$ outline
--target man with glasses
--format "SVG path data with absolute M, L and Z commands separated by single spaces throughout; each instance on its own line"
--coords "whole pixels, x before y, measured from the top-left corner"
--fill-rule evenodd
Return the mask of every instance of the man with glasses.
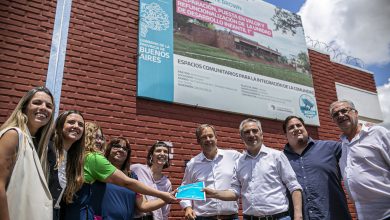
M 354 200 L 359 220 L 374 219 L 390 219 L 390 132 L 386 129 L 380 126 L 367 127 L 358 122 L 358 112 L 352 102 L 348 100 L 334 101 L 330 106 L 330 114 L 333 120 L 342 132 L 341 138 L 342 144 L 342 155 L 339 163 L 345 186 L 350 197 Z
M 244 216 L 244 220 L 290 220 L 289 211 L 289 202 L 286 193 L 287 188 L 291 194 L 294 208 L 294 220 L 302 219 L 302 189 L 290 164 L 283 152 L 266 147 L 263 143 L 263 134 L 260 121 L 250 118 L 242 121 L 239 128 L 241 137 L 246 147 L 247 151 L 240 157 L 235 166 L 233 180 L 231 184 L 231 188 L 227 190 L 217 190 L 209 188 L 203 188 L 209 198 L 217 198 L 225 201 L 236 200 L 241 196 L 242 200 L 242 208 Z
M 198 182 L 204 182 L 206 187 L 222 189 L 228 189 L 232 180 L 234 164 L 241 154 L 234 150 L 228 150 L 217 148 L 217 137 L 216 132 L 213 126 L 206 124 L 201 124 L 196 130 L 197 143 L 201 146 L 202 152 L 190 160 L 187 164 L 183 180 L 182 185 Z M 238 206 L 237 201 L 223 201 L 207 198 L 206 201 L 197 201 L 183 200 L 179 203 L 185 210 L 185 220 L 238 220 Z
M 305 220 L 312 220 L 316 219 L 329 220 L 337 219 L 350 220 L 351 218 L 348 208 L 347 201 L 341 183 L 341 176 L 338 164 L 341 154 L 341 142 L 331 141 L 314 140 L 309 136 L 302 118 L 295 116 L 288 116 L 285 120 L 282 127 L 288 141 L 285 147 L 284 152 L 297 176 L 298 181 L 303 189 L 303 211 Z M 293 215 L 293 212 L 289 215 Z

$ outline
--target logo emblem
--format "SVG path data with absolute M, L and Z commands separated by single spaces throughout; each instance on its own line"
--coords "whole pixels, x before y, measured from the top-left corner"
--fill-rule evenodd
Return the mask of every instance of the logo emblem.
M 308 118 L 314 118 L 317 114 L 317 112 L 314 98 L 308 95 L 304 94 L 300 96 L 299 101 L 300 109 L 304 116 Z
M 149 30 L 159 31 L 163 31 L 168 29 L 170 24 L 168 14 L 161 8 L 159 4 L 155 3 L 148 4 L 144 3 L 141 3 L 140 12 L 140 35 L 145 38 Z

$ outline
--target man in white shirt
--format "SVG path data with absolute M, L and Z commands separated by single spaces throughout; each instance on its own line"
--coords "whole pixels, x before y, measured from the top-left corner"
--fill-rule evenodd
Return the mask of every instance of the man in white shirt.
M 237 151 L 233 150 L 225 150 L 217 147 L 217 137 L 216 132 L 213 126 L 206 124 L 201 124 L 196 130 L 197 143 L 201 146 L 202 152 L 190 160 L 187 164 L 183 180 L 182 185 L 198 182 L 204 182 L 206 187 L 209 187 L 215 189 L 228 189 L 232 180 L 234 164 L 241 154 Z M 238 220 L 238 206 L 237 201 L 223 201 L 211 198 L 207 198 L 206 201 L 197 201 L 183 200 L 179 203 L 185 211 L 185 218 L 188 220 L 218 220 L 222 219 L 227 220 Z
M 244 216 L 244 220 L 261 220 L 265 219 L 280 220 L 290 220 L 289 211 L 289 203 L 286 194 L 286 188 L 290 191 L 292 197 L 294 208 L 294 220 L 298 220 L 302 219 L 302 189 L 297 180 L 294 172 L 287 158 L 283 152 L 266 147 L 263 143 L 263 134 L 260 121 L 248 118 L 240 123 L 240 135 L 245 144 L 247 151 L 239 159 L 236 164 L 232 183 L 230 190 L 217 190 L 205 188 L 206 196 L 220 199 L 226 201 L 237 200 L 241 194 L 242 202 L 242 208 Z
M 352 102 L 348 100 L 334 101 L 330 106 L 330 114 L 333 120 L 344 134 L 341 135 L 342 147 L 342 155 L 339 162 L 340 168 L 348 194 L 354 201 L 359 220 L 375 219 L 380 220 L 385 219 L 390 220 L 390 132 L 385 128 L 378 126 L 367 127 L 358 122 L 358 112 Z

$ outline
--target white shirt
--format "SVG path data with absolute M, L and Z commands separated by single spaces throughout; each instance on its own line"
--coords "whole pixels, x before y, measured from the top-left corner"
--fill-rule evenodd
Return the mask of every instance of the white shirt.
M 213 160 L 208 160 L 202 152 L 190 160 L 187 164 L 183 180 L 182 185 L 198 182 L 204 182 L 206 187 L 214 189 L 223 190 L 229 189 L 232 179 L 234 166 L 241 153 L 234 150 L 223 150 L 218 148 L 217 154 Z M 206 201 L 193 201 L 193 206 L 190 200 L 182 200 L 180 204 L 182 208 L 192 206 L 197 216 L 228 215 L 238 213 L 238 206 L 237 201 L 223 201 L 212 198 L 207 198 Z
M 386 129 L 379 126 L 375 126 L 368 128 L 363 125 L 362 130 L 349 142 L 345 135 L 341 135 L 342 147 L 342 155 L 339 162 L 341 171 L 347 191 L 354 201 L 356 208 L 359 220 L 382 219 L 390 216 L 390 132 Z
M 291 192 L 302 189 L 290 164 L 283 152 L 269 148 L 263 145 L 262 146 L 258 154 L 254 157 L 246 152 L 241 156 L 237 162 L 231 186 L 231 190 L 234 191 L 237 196 L 241 195 L 243 214 L 257 216 L 273 215 L 287 211 L 289 207 L 289 202 L 286 193 L 286 188 Z
M 60 165 L 59 164 L 58 173 L 58 177 L 59 183 L 62 189 L 64 189 L 65 188 L 67 184 L 66 173 L 67 156 L 67 151 L 63 150 L 63 152 L 64 156 L 62 161 Z
M 138 181 L 142 182 L 148 186 L 163 192 L 171 192 L 172 190 L 172 185 L 169 179 L 164 174 L 160 180 L 154 180 L 152 171 L 148 165 L 138 164 L 131 164 L 130 168 L 138 177 Z M 170 211 L 171 204 L 167 204 L 165 205 L 159 209 L 152 211 L 153 217 L 154 220 L 168 220 L 168 216 Z M 138 213 L 137 212 L 136 217 L 141 217 L 149 214 L 151 213 Z M 154 200 L 159 198 L 157 198 L 152 196 L 146 195 L 147 200 Z

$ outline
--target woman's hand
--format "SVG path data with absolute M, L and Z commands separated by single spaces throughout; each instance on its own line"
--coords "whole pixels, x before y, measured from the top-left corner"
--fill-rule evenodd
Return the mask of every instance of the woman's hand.
M 161 190 L 161 196 L 158 198 L 160 198 L 166 202 L 167 203 L 173 203 L 171 202 L 176 201 L 176 199 L 173 192 L 174 192 L 176 191 L 168 192 L 162 192 Z

